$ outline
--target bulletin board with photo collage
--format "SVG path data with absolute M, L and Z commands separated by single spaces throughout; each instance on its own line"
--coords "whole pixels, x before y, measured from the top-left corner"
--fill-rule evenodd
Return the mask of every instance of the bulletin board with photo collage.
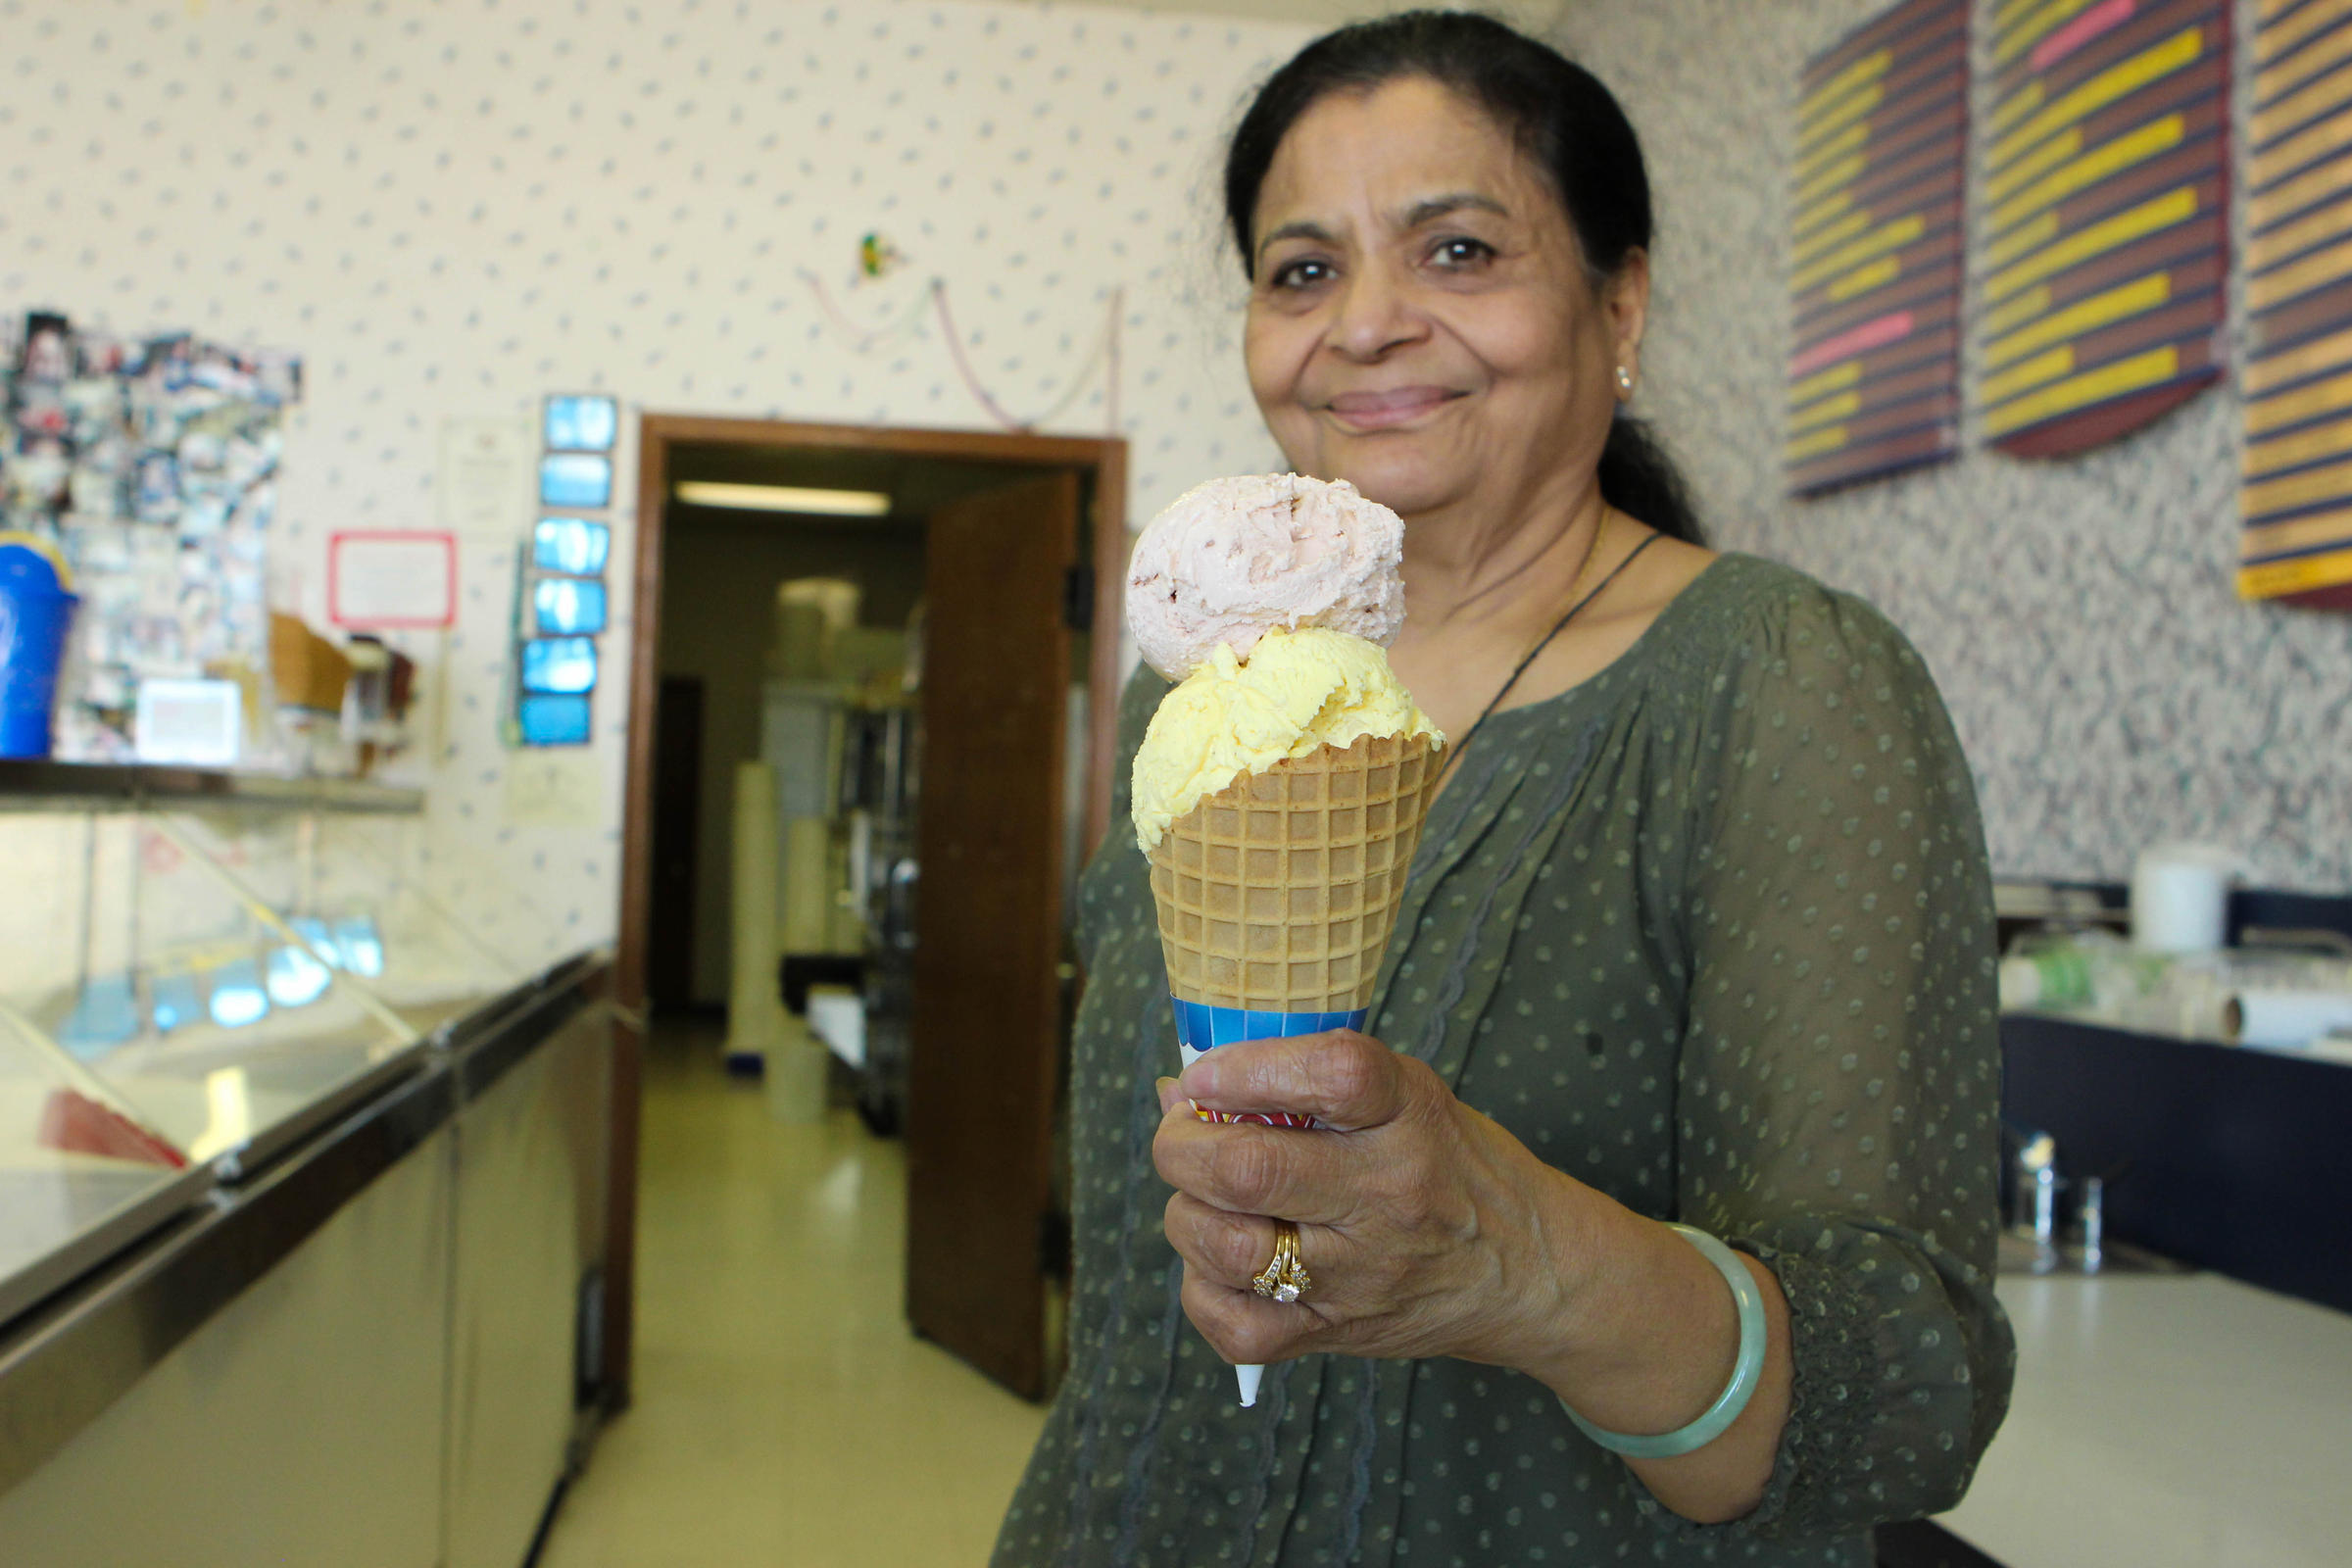
M 270 659 L 269 548 L 287 411 L 301 396 L 301 364 L 291 355 L 208 342 L 182 332 L 129 338 L 76 327 L 65 315 L 37 311 L 24 318 L 6 350 L 5 426 L 0 426 L 0 529 L 41 540 L 65 562 L 79 599 L 59 696 L 54 754 L 64 760 L 123 761 L 133 758 L 135 718 L 142 683 L 201 679 L 233 682 L 242 691 L 248 724 L 266 708 Z
M 525 747 L 586 746 L 592 741 L 592 701 L 600 674 L 601 637 L 610 623 L 610 599 L 606 575 L 610 560 L 618 413 L 614 397 L 564 394 L 548 397 L 544 403 L 536 493 L 539 513 L 517 577 L 514 737 Z
M 1811 60 L 1803 74 L 1797 113 L 1790 284 L 1795 334 L 1788 377 L 1785 463 L 1789 492 L 1804 495 L 1951 457 L 1958 448 L 1962 217 L 1968 76 L 1968 0 L 1904 0 Z

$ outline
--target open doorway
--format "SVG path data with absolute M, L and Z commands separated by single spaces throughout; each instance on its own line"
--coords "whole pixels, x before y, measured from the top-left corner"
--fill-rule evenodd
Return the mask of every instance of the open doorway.
M 880 705 L 900 704 L 925 580 L 925 511 L 906 505 L 898 491 L 816 490 L 789 460 L 799 454 L 753 447 L 698 446 L 673 452 L 671 495 L 663 526 L 653 836 L 657 917 L 649 934 L 648 1001 L 656 1010 L 724 1011 L 731 980 L 732 783 L 737 763 L 769 760 L 792 796 L 841 793 L 836 760 L 823 753 L 768 758 L 769 695 L 806 694 L 828 713 L 864 715 Z M 753 509 L 730 504 L 731 497 L 791 499 L 799 489 L 828 495 L 891 495 L 893 511 L 871 515 Z M 829 800 L 801 800 L 791 814 L 831 816 Z M 818 591 L 807 606 L 778 603 L 787 585 Z M 836 946 L 830 931 L 817 948 Z M 790 749 L 789 733 L 771 739 Z
M 906 1312 L 913 1327 L 1018 1393 L 1042 1397 L 1058 1370 L 1055 1317 L 1064 1201 L 1055 1185 L 1056 1100 L 1071 976 L 1066 926 L 1069 879 L 1107 822 L 1117 675 L 1118 563 L 1124 555 L 1124 442 L 647 416 L 640 430 L 637 568 L 617 991 L 627 1016 L 641 1019 L 650 1000 L 709 1007 L 729 991 L 734 775 L 736 762 L 766 759 L 798 778 L 803 811 L 829 819 L 831 919 L 812 953 L 779 954 L 777 981 L 846 983 L 862 1031 L 857 1078 L 871 1126 L 904 1125 L 907 1163 Z M 608 1374 L 625 1390 L 634 1223 L 634 1122 L 643 1033 L 629 1028 L 616 1051 L 613 1303 Z M 801 609 L 824 600 L 825 652 L 810 656 L 808 615 L 778 601 L 790 581 Z

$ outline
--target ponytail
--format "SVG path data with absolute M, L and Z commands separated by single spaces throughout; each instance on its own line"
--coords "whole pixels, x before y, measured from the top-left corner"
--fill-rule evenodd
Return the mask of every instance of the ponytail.
M 1603 501 L 1667 537 L 1694 545 L 1705 545 L 1704 532 L 1684 476 L 1642 420 L 1621 413 L 1611 422 L 1597 471 Z

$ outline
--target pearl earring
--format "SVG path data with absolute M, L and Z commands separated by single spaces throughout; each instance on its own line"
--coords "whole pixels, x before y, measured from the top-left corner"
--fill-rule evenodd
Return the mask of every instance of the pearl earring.
M 1635 388 L 1635 377 L 1627 367 L 1620 365 L 1615 368 L 1615 377 L 1618 390 L 1622 397 L 1629 398 L 1633 395 Z

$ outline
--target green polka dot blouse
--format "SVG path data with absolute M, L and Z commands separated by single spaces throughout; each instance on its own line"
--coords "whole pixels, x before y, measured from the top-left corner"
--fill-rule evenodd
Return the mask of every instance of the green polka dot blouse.
M 1270 1368 L 1256 1408 L 1236 1405 L 1231 1374 L 1182 1316 L 1178 1261 L 1158 1229 L 1167 1189 L 1152 1167 L 1155 1078 L 1177 1067 L 1146 865 L 1124 824 L 1126 764 L 1165 685 L 1143 670 L 1123 700 L 1117 824 L 1081 880 L 1080 927 L 1089 979 L 1071 1059 L 1071 1186 L 1076 1244 L 1069 1370 L 1000 1534 L 998 1568 L 1650 1563 L 1869 1564 L 1868 1527 L 1951 1506 L 2006 1410 L 2013 1342 L 1994 1298 L 1997 1048 L 1989 878 L 1970 776 L 1931 676 L 1901 636 L 1869 606 L 1762 560 L 1726 555 L 1688 587 L 1615 665 L 1559 698 L 1499 713 L 1464 752 L 1427 828 L 1370 1024 L 1557 1167 L 1645 1214 L 1697 1224 L 1772 1267 L 1791 1305 L 1795 1397 L 1765 1501 L 1745 1520 L 1700 1528 L 1659 1506 L 1622 1462 L 1584 1440 L 1534 1379 L 1472 1363 L 1313 1357 Z

